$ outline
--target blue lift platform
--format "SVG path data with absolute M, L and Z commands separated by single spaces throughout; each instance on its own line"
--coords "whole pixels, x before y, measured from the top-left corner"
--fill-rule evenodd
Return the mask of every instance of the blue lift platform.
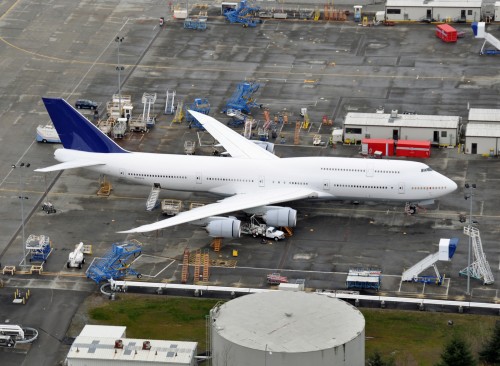
M 45 263 L 52 251 L 51 242 L 49 237 L 44 235 L 36 235 L 30 234 L 25 244 L 30 256 L 29 261 L 32 262 L 40 262 Z
M 204 131 L 204 127 L 187 111 L 191 110 L 208 115 L 210 111 L 210 105 L 208 99 L 204 98 L 196 98 L 193 103 L 186 107 L 186 120 L 189 124 L 189 128 L 194 127 Z
M 184 21 L 184 29 L 202 30 L 206 30 L 207 26 L 207 18 L 205 17 L 201 17 L 199 18 L 186 18 Z
M 363 269 L 350 269 L 346 281 L 346 288 L 350 289 L 354 288 L 359 289 L 373 289 L 379 291 L 381 284 L 381 271 L 377 270 Z
M 224 12 L 224 15 L 231 24 L 236 23 L 242 24 L 243 27 L 256 27 L 257 24 L 261 23 L 261 20 L 256 18 L 254 16 L 260 9 L 260 7 L 253 7 L 247 6 L 246 0 L 241 0 L 237 8 L 235 9 L 229 9 Z
M 141 279 L 142 275 L 130 267 L 132 263 L 141 253 L 141 245 L 136 242 L 124 242 L 122 243 L 116 243 L 112 244 L 112 249 L 102 258 L 95 260 L 89 267 L 86 272 L 86 277 L 93 280 L 98 284 L 103 281 L 111 279 L 119 279 L 128 276 L 136 276 Z
M 228 101 L 225 107 L 221 112 L 226 113 L 230 110 L 237 110 L 241 112 L 249 114 L 252 107 L 260 107 L 262 106 L 253 100 L 252 96 L 259 88 L 261 84 L 248 82 L 243 82 L 238 84 L 236 90 Z

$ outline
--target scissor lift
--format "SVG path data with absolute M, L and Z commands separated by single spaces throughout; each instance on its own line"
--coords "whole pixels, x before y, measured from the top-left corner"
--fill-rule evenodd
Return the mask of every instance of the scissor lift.
M 52 251 L 50 239 L 48 236 L 42 235 L 37 235 L 31 234 L 26 241 L 26 250 L 28 250 L 30 258 L 29 259 L 30 262 L 46 262 L 47 259 Z
M 116 243 L 112 244 L 112 249 L 104 257 L 94 261 L 89 267 L 86 273 L 87 278 L 94 280 L 98 284 L 105 280 L 122 278 L 126 276 L 136 276 L 141 279 L 142 275 L 130 267 L 132 263 L 140 254 L 142 249 L 140 244 L 135 242 L 125 242 L 123 243 Z

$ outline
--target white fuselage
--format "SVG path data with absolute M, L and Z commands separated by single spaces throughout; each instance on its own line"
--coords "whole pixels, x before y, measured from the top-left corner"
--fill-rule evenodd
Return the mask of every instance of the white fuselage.
M 73 150 L 57 149 L 54 157 L 61 162 L 76 160 L 88 160 L 97 161 L 103 164 L 87 168 L 99 173 L 122 178 L 134 183 L 151 186 L 158 183 L 164 189 L 183 191 L 208 192 L 224 196 L 277 189 L 290 186 L 311 188 L 318 192 L 318 198 L 341 200 L 346 199 L 357 200 L 418 202 L 432 200 L 456 190 L 456 183 L 431 169 L 423 163 L 397 160 L 323 157 L 310 157 L 282 158 L 278 160 L 260 160 L 205 156 L 140 153 L 91 153 Z

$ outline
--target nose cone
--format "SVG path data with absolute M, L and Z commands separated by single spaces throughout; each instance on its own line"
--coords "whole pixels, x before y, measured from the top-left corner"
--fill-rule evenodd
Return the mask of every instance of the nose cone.
M 446 177 L 443 178 L 446 180 L 446 193 L 451 193 L 457 190 L 457 184 L 453 181 L 450 179 Z

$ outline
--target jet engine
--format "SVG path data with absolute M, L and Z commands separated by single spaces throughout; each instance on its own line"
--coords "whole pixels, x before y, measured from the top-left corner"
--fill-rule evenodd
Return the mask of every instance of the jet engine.
M 274 143 L 264 141 L 256 140 L 250 140 L 258 146 L 264 149 L 265 150 L 270 152 L 274 154 Z
M 211 217 L 209 223 L 205 227 L 205 229 L 209 235 L 209 236 L 214 237 L 235 238 L 239 238 L 241 233 L 241 221 L 236 219 L 231 218 L 219 217 Z
M 267 206 L 263 208 L 266 210 L 262 217 L 262 218 L 268 225 L 278 227 L 284 226 L 287 227 L 295 227 L 297 219 L 297 211 L 293 209 L 287 207 L 271 206 Z

